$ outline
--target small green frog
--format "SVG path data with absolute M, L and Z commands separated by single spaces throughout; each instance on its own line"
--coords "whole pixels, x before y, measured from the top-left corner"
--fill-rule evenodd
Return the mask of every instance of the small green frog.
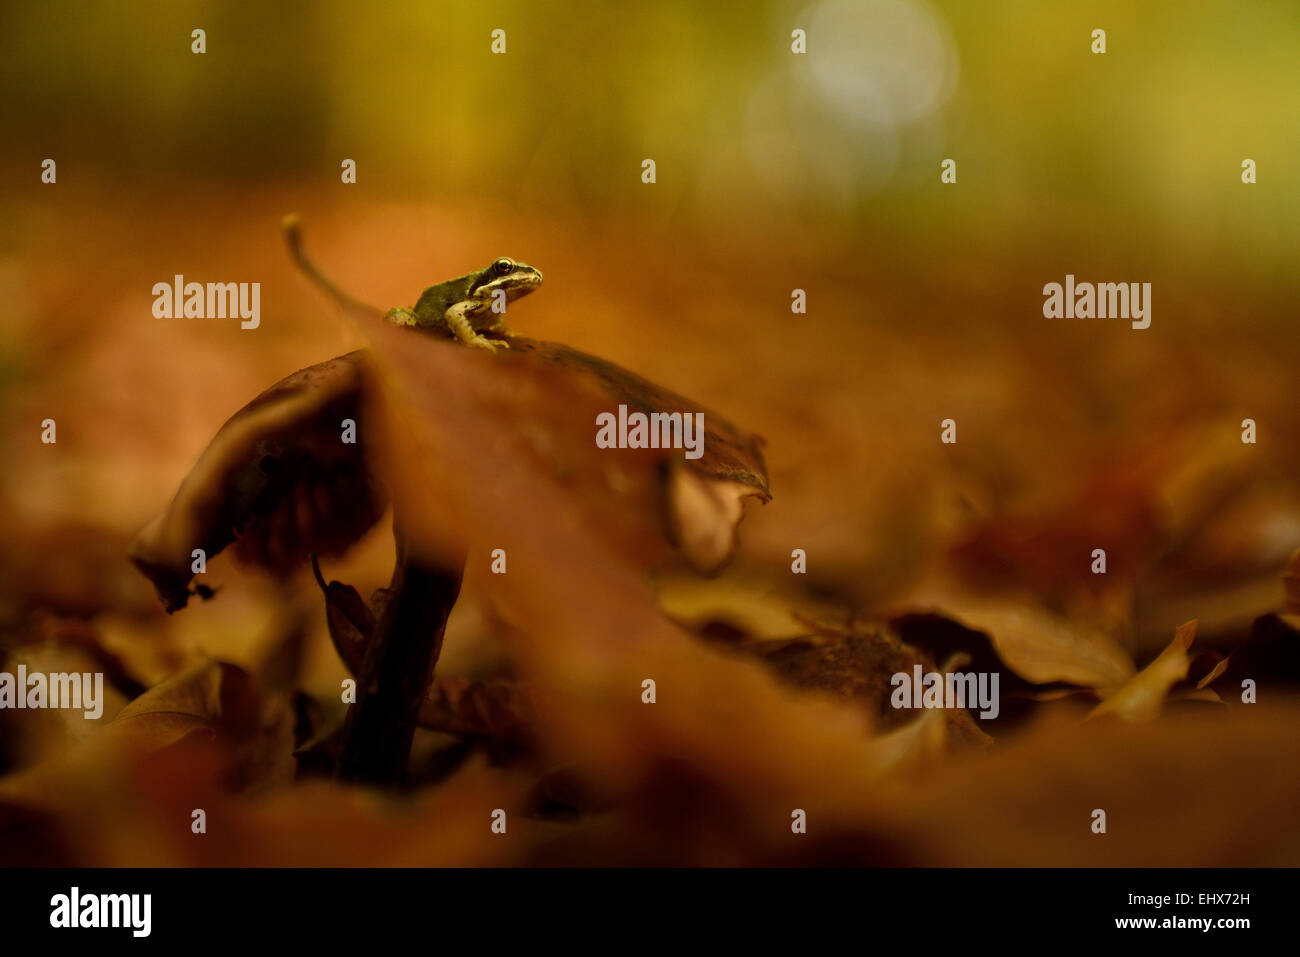
M 539 287 L 543 277 L 538 269 L 502 256 L 485 269 L 425 288 L 413 311 L 400 307 L 390 310 L 385 317 L 400 325 L 432 330 L 457 340 L 465 345 L 494 351 L 510 347 L 504 338 L 488 338 L 481 333 L 487 332 L 499 337 L 507 337 L 515 334 L 504 325 L 504 303 L 520 298 Z

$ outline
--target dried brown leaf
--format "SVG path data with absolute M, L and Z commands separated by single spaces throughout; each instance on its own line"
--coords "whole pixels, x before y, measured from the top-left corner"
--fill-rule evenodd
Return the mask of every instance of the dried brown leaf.
M 1194 619 L 1178 627 L 1172 641 L 1158 657 L 1116 691 L 1105 698 L 1092 712 L 1093 717 L 1112 713 L 1129 721 L 1144 721 L 1152 719 L 1158 715 L 1172 687 L 1186 677 L 1190 662 L 1187 652 L 1195 638 L 1198 622 Z
M 1283 614 L 1300 615 L 1300 548 L 1291 555 L 1282 576 L 1284 592 Z
M 1117 688 L 1135 673 L 1132 658 L 1101 624 L 1063 616 L 1048 609 L 1033 595 L 980 595 L 965 589 L 941 588 L 937 590 L 918 590 L 891 613 L 893 619 L 906 615 L 931 614 L 949 618 L 968 628 L 988 635 L 1002 661 L 1024 679 L 1037 685 L 1061 682 L 1103 690 Z
M 121 710 L 109 726 L 111 735 L 140 749 L 159 750 L 193 736 L 218 743 L 228 755 L 227 778 L 234 789 L 253 789 L 291 781 L 294 768 L 294 715 L 287 696 L 261 694 L 249 673 L 226 662 L 202 661 L 144 693 Z
M 380 516 L 385 503 L 367 460 L 369 438 L 359 411 L 368 371 L 364 354 L 356 351 L 298 371 L 263 392 L 224 424 L 180 486 L 171 504 L 138 535 L 130 550 L 132 560 L 154 584 L 168 612 L 184 607 L 188 600 L 195 549 L 203 549 L 209 561 L 238 538 L 243 558 L 276 571 L 284 571 L 303 561 L 309 552 L 336 554 L 360 537 Z M 342 442 L 342 421 L 349 418 L 358 422 L 357 443 Z
M 525 744 L 531 737 L 536 708 L 530 688 L 515 682 L 484 683 L 462 678 L 438 678 L 434 677 L 419 710 L 419 725 L 430 730 Z M 360 674 L 365 653 L 379 617 L 351 586 L 335 581 L 326 584 L 321 580 L 326 602 L 328 629 L 336 650 L 347 668 L 354 676 Z M 376 592 L 382 602 L 386 590 Z

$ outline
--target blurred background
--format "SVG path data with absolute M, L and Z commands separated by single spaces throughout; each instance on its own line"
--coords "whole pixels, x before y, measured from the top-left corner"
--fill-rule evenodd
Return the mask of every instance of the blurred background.
M 246 662 L 282 613 L 280 592 L 222 559 L 212 566 L 222 601 L 164 618 L 148 585 L 123 559 L 129 539 L 162 507 L 222 421 L 274 380 L 364 342 L 292 267 L 278 231 L 282 215 L 297 211 L 318 261 L 354 296 L 382 307 L 412 304 L 425 286 L 513 255 L 545 272 L 544 288 L 510 310 L 515 330 L 592 351 L 716 409 L 765 438 L 774 502 L 748 512 L 736 563 L 706 595 L 664 587 L 664 602 L 682 616 L 793 630 L 792 604 L 870 612 L 939 606 L 960 617 L 972 588 L 1104 630 L 1143 665 L 1187 618 L 1201 618 L 1201 640 L 1229 645 L 1280 602 L 1279 573 L 1300 541 L 1300 407 L 1289 393 L 1297 362 L 1300 116 L 1300 5 L 1284 0 L 1256 4 L 897 0 L 732 3 L 240 3 L 218 0 L 104 4 L 60 1 L 0 5 L 0 413 L 5 439 L 2 623 L 12 637 L 44 615 L 88 618 L 149 685 L 200 652 Z M 153 318 L 151 286 L 180 273 L 189 280 L 262 283 L 261 325 Z M 1070 273 L 1080 281 L 1152 283 L 1152 323 L 1044 319 L 1042 286 Z M 488 652 L 471 574 L 442 659 L 452 673 L 472 671 Z M 393 556 L 382 528 L 331 574 L 367 590 L 385 582 Z M 343 672 L 318 620 L 305 685 L 326 694 Z M 1089 552 L 1107 546 L 1112 572 L 1102 585 L 1088 572 Z M 807 579 L 788 583 L 791 548 L 809 552 Z M 57 446 L 38 441 L 45 417 L 58 421 Z M 956 446 L 938 442 L 944 418 L 958 422 Z M 1258 422 L 1258 445 L 1240 443 L 1246 417 Z M 790 313 L 793 289 L 807 291 L 807 315 Z M 957 183 L 940 184 L 943 159 L 957 160 Z M 1258 184 L 1241 183 L 1243 159 L 1258 163 Z M 793 29 L 807 31 L 807 55 L 791 53 Z M 44 159 L 57 160 L 57 184 L 40 182 Z M 1106 30 L 1107 53 L 1091 53 L 1093 29 Z M 344 159 L 356 161 L 356 184 L 339 181 Z M 205 30 L 206 53 L 191 53 L 193 29 Z M 505 30 L 506 54 L 491 53 L 494 29 Z M 641 182 L 644 159 L 656 161 L 656 183 Z

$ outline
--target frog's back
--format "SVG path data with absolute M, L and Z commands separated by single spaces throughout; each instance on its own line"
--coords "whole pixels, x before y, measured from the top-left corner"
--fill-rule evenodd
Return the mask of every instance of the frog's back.
M 422 316 L 427 314 L 441 316 L 450 305 L 463 299 L 468 295 L 469 286 L 474 274 L 469 274 L 426 288 L 417 301 L 415 308 L 416 314 Z

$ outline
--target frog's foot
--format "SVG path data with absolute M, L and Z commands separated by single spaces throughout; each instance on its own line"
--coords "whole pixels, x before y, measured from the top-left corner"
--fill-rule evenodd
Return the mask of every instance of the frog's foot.
M 415 313 L 408 309 L 400 307 L 390 309 L 385 315 L 385 319 L 398 325 L 413 327 L 417 325 Z
M 473 327 L 467 315 L 479 305 L 468 300 L 452 305 L 443 314 L 448 328 L 458 341 L 467 346 L 494 351 L 504 348 L 508 348 L 508 344 L 499 340 L 488 339 L 480 334 Z
M 488 338 L 480 335 L 476 335 L 471 339 L 465 342 L 467 346 L 484 349 L 493 352 L 509 348 L 509 343 L 501 340 Z

